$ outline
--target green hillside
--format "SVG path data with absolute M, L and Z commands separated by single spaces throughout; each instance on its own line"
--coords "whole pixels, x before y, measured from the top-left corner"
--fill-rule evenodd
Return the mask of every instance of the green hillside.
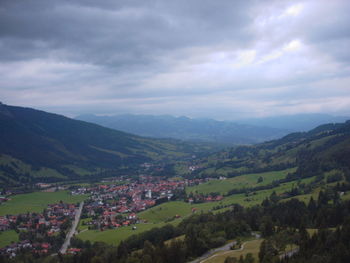
M 195 171 L 191 176 L 216 176 L 221 175 L 229 177 L 234 177 L 243 174 L 282 170 L 289 168 L 297 167 L 296 174 L 305 177 L 323 174 L 334 169 L 340 169 L 344 176 L 350 168 L 350 121 L 340 124 L 328 124 L 320 126 L 308 132 L 294 133 L 288 135 L 280 139 L 252 146 L 240 146 L 231 148 L 211 155 L 198 161 L 197 164 L 201 168 Z

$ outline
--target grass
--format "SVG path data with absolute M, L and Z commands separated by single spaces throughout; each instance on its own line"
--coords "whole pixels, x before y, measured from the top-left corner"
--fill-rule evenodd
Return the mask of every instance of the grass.
M 106 231 L 94 230 L 89 230 L 82 232 L 77 235 L 77 237 L 83 240 L 89 240 L 95 242 L 99 242 L 97 241 L 103 242 L 114 245 L 118 245 L 122 240 L 124 240 L 132 235 L 141 233 L 156 227 L 161 227 L 165 225 L 165 223 L 159 223 L 157 224 L 140 224 L 134 225 L 138 228 L 136 230 L 132 230 L 132 226 L 125 227 L 121 227 L 117 229 L 105 230 Z
M 88 223 L 86 222 L 92 221 L 92 218 L 83 218 L 85 219 L 81 219 L 79 222 L 78 227 L 77 226 L 78 231 L 82 231 L 86 229 L 88 229 L 89 225 L 83 225 L 83 222 Z
M 174 201 L 172 202 L 167 202 L 149 209 L 138 214 L 139 217 L 148 221 L 148 222 L 157 223 L 163 222 L 172 218 L 177 215 L 184 216 L 185 216 L 191 213 L 191 205 L 187 203 L 180 201 Z
M 68 191 L 59 191 L 57 192 L 35 192 L 31 193 L 12 196 L 10 200 L 0 205 L 0 215 L 15 214 L 30 212 L 42 212 L 44 208 L 46 208 L 48 204 L 56 203 L 62 201 L 68 203 L 75 203 L 80 202 L 85 199 L 86 199 L 87 195 L 82 195 L 74 196 L 70 195 Z
M 76 173 L 77 174 L 82 176 L 89 175 L 93 174 L 97 172 L 96 170 L 92 170 L 90 171 L 86 169 L 76 166 L 72 165 L 65 165 L 64 167 L 69 169 Z
M 19 241 L 19 237 L 18 233 L 17 233 L 13 230 L 10 230 L 6 231 L 0 232 L 0 248 L 2 248 L 6 246 L 11 244 L 13 242 L 17 242 Z
M 275 171 L 262 173 L 247 174 L 223 180 L 213 180 L 203 184 L 196 186 L 186 188 L 187 195 L 191 192 L 196 192 L 206 194 L 213 192 L 218 192 L 224 194 L 233 189 L 239 189 L 247 187 L 254 187 L 263 185 L 267 185 L 271 183 L 275 180 L 285 178 L 287 174 L 295 171 L 295 168 L 279 171 Z M 259 177 L 263 177 L 263 181 L 261 183 L 257 183 Z

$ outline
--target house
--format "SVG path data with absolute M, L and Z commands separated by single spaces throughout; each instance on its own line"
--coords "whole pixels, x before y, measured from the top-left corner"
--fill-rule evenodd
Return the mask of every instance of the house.
M 135 213 L 131 213 L 128 217 L 129 220 L 136 219 L 137 217 L 137 215 Z

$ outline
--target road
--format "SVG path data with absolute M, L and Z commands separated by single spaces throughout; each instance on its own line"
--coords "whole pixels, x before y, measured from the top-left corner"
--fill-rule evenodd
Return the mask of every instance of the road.
M 63 244 L 59 252 L 62 254 L 65 254 L 70 244 L 70 241 L 74 234 L 78 225 L 80 218 L 82 210 L 84 203 L 84 201 L 82 201 L 76 213 L 74 221 L 71 228 L 66 236 L 65 242 Z

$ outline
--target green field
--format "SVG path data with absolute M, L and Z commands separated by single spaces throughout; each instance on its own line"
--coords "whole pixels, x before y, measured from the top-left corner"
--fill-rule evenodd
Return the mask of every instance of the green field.
M 132 226 L 125 227 L 121 227 L 117 229 L 105 230 L 106 231 L 94 230 L 87 230 L 83 231 L 77 235 L 77 237 L 83 240 L 89 240 L 95 242 L 99 241 L 107 243 L 116 245 L 118 244 L 123 240 L 131 236 L 131 235 L 138 234 L 156 227 L 161 227 L 165 225 L 165 223 L 152 224 L 150 223 L 148 224 L 138 224 L 136 225 L 137 229 L 136 230 L 132 230 Z
M 177 215 L 182 216 L 182 217 L 187 215 L 192 212 L 191 211 L 191 205 L 187 203 L 180 201 L 176 201 L 172 202 L 167 202 L 149 209 L 138 214 L 139 218 L 146 220 L 151 223 L 158 223 L 163 222 L 172 218 Z
M 60 191 L 56 192 L 36 192 L 11 196 L 11 200 L 8 201 L 0 205 L 0 215 L 15 214 L 30 212 L 42 212 L 44 208 L 46 208 L 48 204 L 56 203 L 62 201 L 68 203 L 75 203 L 80 202 L 85 199 L 86 199 L 86 195 L 75 196 L 71 196 L 68 191 Z
M 6 231 L 0 232 L 0 248 L 2 248 L 12 243 L 13 242 L 17 242 L 19 241 L 19 237 L 17 233 L 13 230 L 10 230 Z
M 87 225 L 83 225 L 83 222 L 85 222 L 85 223 L 90 221 L 93 219 L 91 218 L 85 218 L 80 220 L 78 225 L 77 228 L 79 232 L 83 230 L 88 229 L 89 226 Z
M 247 174 L 227 179 L 223 180 L 213 180 L 206 183 L 191 187 L 186 188 L 187 195 L 191 192 L 195 193 L 196 192 L 206 194 L 213 192 L 218 192 L 224 194 L 233 189 L 239 189 L 247 187 L 254 187 L 258 186 L 267 185 L 271 183 L 275 180 L 281 179 L 285 178 L 287 174 L 295 172 L 296 168 L 293 168 L 280 171 L 276 171 L 261 173 Z M 258 179 L 260 176 L 264 179 L 261 183 L 257 183 Z

